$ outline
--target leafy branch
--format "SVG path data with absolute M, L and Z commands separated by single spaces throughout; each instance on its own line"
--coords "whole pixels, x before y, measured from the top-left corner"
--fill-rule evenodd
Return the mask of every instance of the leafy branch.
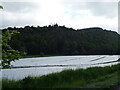
M 19 33 L 20 32 L 14 31 L 7 30 L 7 32 L 6 30 L 3 34 L 2 32 L 2 67 L 5 68 L 11 68 L 12 65 L 10 64 L 12 60 L 13 61 L 18 60 L 20 58 L 24 55 L 25 55 L 25 52 L 21 52 L 17 50 L 13 50 L 11 47 L 8 43 L 10 41 L 12 36 Z

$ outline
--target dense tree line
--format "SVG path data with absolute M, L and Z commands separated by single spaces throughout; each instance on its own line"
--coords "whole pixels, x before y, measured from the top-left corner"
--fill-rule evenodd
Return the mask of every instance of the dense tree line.
M 120 54 L 120 50 L 118 47 L 119 45 L 120 35 L 116 32 L 105 30 L 101 28 L 97 27 L 82 29 L 80 29 L 76 30 L 72 28 L 68 28 L 64 26 L 59 26 L 56 24 L 54 25 L 45 26 L 41 27 L 39 26 L 35 27 L 31 26 L 26 26 L 23 28 L 18 28 L 14 27 L 14 28 L 9 27 L 9 28 L 3 30 L 3 34 L 6 30 L 14 30 L 20 32 L 20 33 L 12 37 L 11 41 L 9 43 L 12 48 L 18 50 L 25 52 L 27 52 L 28 55 L 46 55 L 50 54 L 65 55 L 88 55 L 112 54 Z

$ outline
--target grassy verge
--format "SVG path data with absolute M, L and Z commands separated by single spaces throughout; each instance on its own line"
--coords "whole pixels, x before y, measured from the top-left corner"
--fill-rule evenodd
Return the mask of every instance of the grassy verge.
M 57 56 L 74 56 L 76 55 L 66 54 L 61 55 L 59 54 L 51 54 L 49 55 L 28 55 L 21 57 L 24 58 L 29 58 L 40 57 L 44 57 Z
M 52 54 L 54 55 L 28 55 L 21 57 L 24 58 L 31 58 L 40 57 L 44 57 L 57 56 L 65 56 L 63 55 L 58 55 Z
M 111 88 L 116 87 L 120 85 L 120 81 L 117 80 L 119 80 L 118 77 L 120 74 L 119 67 L 120 69 L 120 64 L 116 65 L 103 67 L 94 67 L 85 69 L 71 70 L 65 70 L 61 72 L 57 73 L 49 74 L 50 75 L 45 75 L 38 77 L 27 77 L 22 80 L 16 81 L 4 79 L 3 82 L 3 88 L 19 88 L 23 89 L 28 88 Z
M 120 75 L 120 72 L 114 72 L 114 73 L 103 76 L 100 77 L 92 81 L 94 82 L 90 83 L 89 83 L 83 86 L 80 87 L 83 88 L 114 88 L 120 85 L 119 76 L 117 75 Z

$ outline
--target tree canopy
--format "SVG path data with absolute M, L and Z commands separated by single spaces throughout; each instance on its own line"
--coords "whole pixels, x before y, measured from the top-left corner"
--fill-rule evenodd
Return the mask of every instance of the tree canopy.
M 82 29 L 80 29 L 76 30 L 72 28 L 68 28 L 64 26 L 60 26 L 56 24 L 54 25 L 52 25 L 40 27 L 41 26 L 36 27 L 30 26 L 26 26 L 23 28 L 19 28 L 15 27 L 13 28 L 9 27 L 9 28 L 3 30 L 3 32 L 8 29 L 11 30 L 20 32 L 20 34 L 18 34 L 12 37 L 11 41 L 9 42 L 10 46 L 14 49 L 29 53 L 27 54 L 29 55 L 48 55 L 52 54 L 63 55 L 98 55 L 102 54 L 103 55 L 107 54 L 117 55 L 115 54 L 120 54 L 120 51 L 118 47 L 118 42 L 120 39 L 120 35 L 116 32 L 105 30 L 101 28 L 97 27 Z
M 0 9 L 3 9 L 3 6 L 0 5 Z

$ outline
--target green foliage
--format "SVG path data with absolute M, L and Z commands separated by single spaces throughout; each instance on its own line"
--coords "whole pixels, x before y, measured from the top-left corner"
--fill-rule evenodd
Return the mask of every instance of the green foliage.
M 8 30 L 3 33 L 2 34 L 2 67 L 5 68 L 10 68 L 11 67 L 10 62 L 13 61 L 18 60 L 21 56 L 25 54 L 26 53 L 21 52 L 17 50 L 13 50 L 9 44 L 9 42 L 11 39 L 12 35 L 20 33 L 16 31 L 10 31 Z
M 0 9 L 3 9 L 3 6 L 0 5 Z
M 9 80 L 9 81 L 6 79 L 5 79 L 1 82 L 4 83 L 4 87 L 16 88 L 14 87 L 18 88 L 21 88 L 21 83 L 19 81 Z
M 17 85 L 18 82 L 18 84 L 17 88 L 18 87 L 21 86 L 20 88 L 24 89 L 27 88 L 71 88 L 82 87 L 90 83 L 96 83 L 98 81 L 104 80 L 103 81 L 112 77 L 115 72 L 115 77 L 116 77 L 120 74 L 119 70 L 120 66 L 120 64 L 118 64 L 116 65 L 109 66 L 103 67 L 94 67 L 85 69 L 71 70 L 65 70 L 61 72 L 57 73 L 53 73 L 48 75 L 44 75 L 39 77 L 30 77 L 30 76 L 23 79 L 24 80 L 17 81 L 17 82 L 16 85 Z M 115 80 L 109 80 L 112 81 L 108 83 L 108 86 L 107 83 L 103 86 L 103 84 L 101 84 L 102 86 L 101 86 L 102 88 L 106 87 L 104 88 L 114 87 L 118 86 L 120 84 L 120 80 L 119 83 L 117 79 Z M 11 81 L 9 80 L 5 83 L 3 81 L 3 88 L 16 88 L 16 86 L 15 87 L 14 84 L 10 83 L 8 84 L 12 84 L 11 86 L 6 84 L 7 82 Z M 12 81 L 15 83 L 16 81 Z M 114 83 L 114 85 L 111 84 Z M 100 87 L 100 83 L 99 86 Z
M 120 53 L 119 47 L 118 49 L 118 44 L 120 39 L 120 35 L 115 32 L 111 31 L 104 30 L 101 28 L 91 28 L 85 29 L 75 30 L 71 28 L 67 28 L 64 26 L 52 25 L 54 26 L 49 25 L 49 26 L 40 27 L 26 26 L 23 28 L 7 28 L 10 30 L 18 31 L 21 33 L 14 36 L 13 37 L 10 43 L 9 43 L 12 48 L 18 50 L 29 53 L 27 54 L 30 55 L 51 55 L 55 54 L 60 55 L 98 55 L 102 54 L 105 55 L 111 54 L 115 54 L 115 55 Z

